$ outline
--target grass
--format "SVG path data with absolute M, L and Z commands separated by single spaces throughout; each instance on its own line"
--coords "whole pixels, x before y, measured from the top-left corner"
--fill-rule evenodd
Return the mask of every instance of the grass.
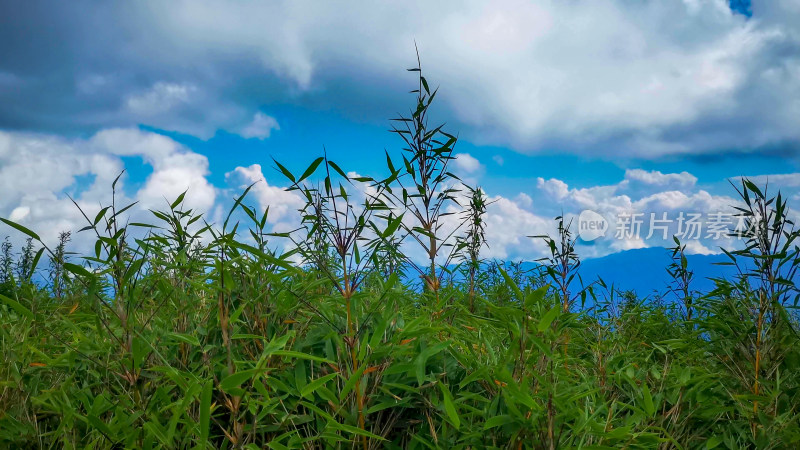
M 682 243 L 677 241 L 669 268 L 678 301 L 642 300 L 605 286 L 600 279 L 583 286 L 579 280 L 580 262 L 569 225 L 559 217 L 558 236 L 542 236 L 551 252 L 536 272 L 481 260 L 487 201 L 479 187 L 458 192 L 459 181 L 447 169 L 457 138 L 428 122 L 428 110 L 435 96 L 419 67 L 413 110 L 393 122 L 406 148 L 398 158 L 387 155 L 387 178 L 352 177 L 323 155 L 299 175 L 275 163 L 306 203 L 297 231 L 277 235 L 266 232 L 268 214 L 247 206 L 247 190 L 236 201 L 224 223 L 211 226 L 178 198 L 162 211 L 152 211 L 152 223 L 127 223 L 128 208 L 116 205 L 113 183 L 109 206 L 88 220 L 83 232 L 95 235 L 96 244 L 87 256 L 68 253 L 69 233 L 55 249 L 45 246 L 35 232 L 2 218 L 2 222 L 30 239 L 18 257 L 4 244 L 0 261 L 0 447 L 31 448 L 775 448 L 796 447 L 800 441 L 800 348 L 797 333 L 795 272 L 798 266 L 797 233 L 788 219 L 786 201 L 745 180 L 737 187 L 745 228 L 736 230 L 747 246 L 727 254 L 740 276 L 717 280 L 713 292 L 696 293 Z M 447 215 L 465 197 L 463 213 Z M 280 254 L 274 250 L 283 241 L 293 250 Z M 422 261 L 404 252 L 422 251 Z

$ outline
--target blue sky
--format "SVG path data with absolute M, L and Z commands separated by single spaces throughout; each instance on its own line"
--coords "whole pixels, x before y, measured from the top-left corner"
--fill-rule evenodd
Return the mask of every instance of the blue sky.
M 800 4 L 799 0 L 750 1 L 742 0 L 577 1 L 419 2 L 397 4 L 284 2 L 258 3 L 206 0 L 125 4 L 31 2 L 0 5 L 0 199 L 0 216 L 15 219 L 53 238 L 63 229 L 76 229 L 80 220 L 66 199 L 67 192 L 90 210 L 107 200 L 110 181 L 125 167 L 124 195 L 142 203 L 138 215 L 189 188 L 191 205 L 217 219 L 241 186 L 260 181 L 251 201 L 276 212 L 272 226 L 286 229 L 296 218 L 297 199 L 280 190 L 286 184 L 272 166 L 272 157 L 299 171 L 325 149 L 344 169 L 373 176 L 385 173 L 384 152 L 399 155 L 400 139 L 388 132 L 390 119 L 410 109 L 415 79 L 405 69 L 414 65 L 416 41 L 427 78 L 441 89 L 433 115 L 459 137 L 455 169 L 467 184 L 481 185 L 496 202 L 490 209 L 490 257 L 534 259 L 544 250 L 524 236 L 553 232 L 553 216 L 592 209 L 612 222 L 623 213 L 727 212 L 735 201 L 728 179 L 747 175 L 782 189 L 797 204 L 800 187 Z M 581 244 L 586 257 L 668 244 L 660 239 L 604 239 Z M 737 245 L 700 238 L 689 249 L 699 254 L 717 253 L 720 245 Z

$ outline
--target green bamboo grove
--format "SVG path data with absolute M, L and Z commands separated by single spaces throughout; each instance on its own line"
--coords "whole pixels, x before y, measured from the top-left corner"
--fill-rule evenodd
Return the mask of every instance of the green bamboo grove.
M 294 232 L 270 233 L 267 212 L 249 206 L 248 189 L 236 198 L 225 221 L 213 224 L 184 205 L 183 194 L 144 222 L 129 222 L 130 205 L 117 205 L 116 183 L 110 188 L 107 207 L 89 215 L 82 233 L 95 242 L 85 254 L 72 254 L 69 233 L 62 234 L 58 246 L 46 246 L 35 231 L 3 218 L 0 232 L 29 239 L 19 252 L 6 241 L 0 250 L 0 448 L 276 448 L 507 448 L 512 449 L 613 448 L 712 449 L 800 447 L 800 350 L 795 279 L 799 253 L 786 199 L 746 180 L 732 186 L 740 196 L 739 215 L 748 226 L 735 231 L 745 245 L 726 254 L 739 275 L 715 281 L 713 291 L 697 292 L 683 242 L 676 241 L 669 267 L 675 300 L 639 299 L 596 280 L 582 280 L 570 223 L 559 217 L 556 236 L 537 236 L 550 251 L 535 271 L 484 259 L 487 198 L 479 187 L 464 187 L 449 169 L 457 137 L 429 121 L 429 109 L 436 96 L 419 67 L 410 70 L 418 82 L 411 111 L 391 122 L 403 151 L 387 155 L 384 177 L 354 177 L 324 155 L 296 173 L 275 160 L 275 167 L 305 204 Z

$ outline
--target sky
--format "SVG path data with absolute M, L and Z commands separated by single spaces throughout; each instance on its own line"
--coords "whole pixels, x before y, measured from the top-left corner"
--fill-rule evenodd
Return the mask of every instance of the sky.
M 132 213 L 143 217 L 187 189 L 187 204 L 217 222 L 244 186 L 257 182 L 249 201 L 259 208 L 270 207 L 270 227 L 285 230 L 298 222 L 299 197 L 283 190 L 287 183 L 274 166 L 273 159 L 299 172 L 324 151 L 346 171 L 375 176 L 386 175 L 385 152 L 398 158 L 403 143 L 388 131 L 391 120 L 413 107 L 414 74 L 405 70 L 416 64 L 416 44 L 427 79 L 439 89 L 432 116 L 459 137 L 453 169 L 467 185 L 481 186 L 493 202 L 487 212 L 488 257 L 532 260 L 544 255 L 544 246 L 526 236 L 553 233 L 557 215 L 577 218 L 587 209 L 603 217 L 609 230 L 603 237 L 580 240 L 579 253 L 588 259 L 637 248 L 669 246 L 669 235 L 690 231 L 677 218 L 696 214 L 704 228 L 697 238 L 685 232 L 690 253 L 713 254 L 738 243 L 707 231 L 731 214 L 737 201 L 733 184 L 744 175 L 788 196 L 790 209 L 800 205 L 800 0 L 549 0 L 476 2 L 376 2 L 238 1 L 45 2 L 35 1 L 0 3 L 0 215 L 28 226 L 50 242 L 62 231 L 82 228 L 82 218 L 67 196 L 91 212 L 110 201 L 110 183 L 126 168 L 120 187 L 123 200 L 140 201 Z M 668 231 L 652 227 L 652 218 L 669 219 Z M 641 235 L 632 233 L 637 217 L 644 222 Z

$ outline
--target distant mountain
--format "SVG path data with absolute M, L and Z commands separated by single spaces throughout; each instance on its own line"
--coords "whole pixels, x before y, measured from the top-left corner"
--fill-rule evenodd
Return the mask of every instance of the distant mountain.
M 647 248 L 619 252 L 603 257 L 583 260 L 579 272 L 586 285 L 599 277 L 610 287 L 612 283 L 617 290 L 633 290 L 640 298 L 668 293 L 671 281 L 667 268 L 671 261 L 671 251 L 665 248 Z M 715 263 L 731 261 L 726 256 L 722 255 L 687 255 L 688 267 L 695 273 L 691 289 L 705 293 L 713 289 L 714 283 L 709 279 L 722 277 L 733 279 L 736 272 L 734 267 L 714 265 Z M 539 265 L 534 262 L 523 262 L 522 269 L 529 269 Z
M 657 247 L 624 251 L 603 257 L 583 260 L 579 272 L 584 284 L 588 284 L 600 277 L 609 287 L 613 284 L 615 289 L 625 291 L 630 290 L 635 292 L 639 298 L 651 297 L 655 294 L 668 295 L 672 280 L 666 270 L 671 261 L 671 251 L 666 248 Z M 730 262 L 729 258 L 723 254 L 717 255 L 687 255 L 688 269 L 694 272 L 691 290 L 706 294 L 715 287 L 710 278 L 725 278 L 733 280 L 736 274 L 736 268 L 731 266 L 722 266 L 715 263 Z M 540 263 L 526 261 L 521 263 L 521 269 L 525 271 L 535 269 Z M 462 274 L 457 272 L 456 279 L 461 278 Z M 667 298 L 674 298 L 670 293 Z
M 629 250 L 599 258 L 584 260 L 579 271 L 585 282 L 592 280 L 599 276 L 609 285 L 613 283 L 615 287 L 625 290 L 633 290 L 641 297 L 658 293 L 662 294 L 668 291 L 671 279 L 666 270 L 671 261 L 671 251 L 664 248 L 648 248 L 644 249 Z M 715 285 L 708 279 L 714 277 L 724 277 L 732 279 L 736 273 L 734 267 L 715 265 L 715 263 L 730 261 L 726 255 L 687 255 L 688 266 L 694 273 L 693 290 L 698 290 L 704 293 L 712 289 Z

